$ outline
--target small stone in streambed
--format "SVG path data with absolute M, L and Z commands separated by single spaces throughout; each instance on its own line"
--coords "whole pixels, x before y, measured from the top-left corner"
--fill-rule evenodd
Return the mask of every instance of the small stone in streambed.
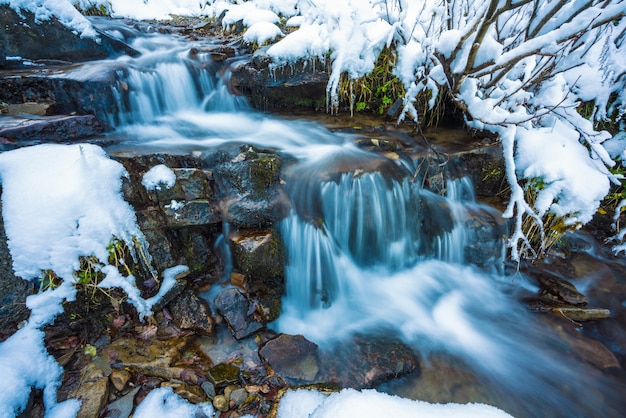
M 233 365 L 224 363 L 220 363 L 212 368 L 208 372 L 208 376 L 209 380 L 216 386 L 224 385 L 232 383 L 237 383 L 239 380 L 239 375 L 240 369 Z

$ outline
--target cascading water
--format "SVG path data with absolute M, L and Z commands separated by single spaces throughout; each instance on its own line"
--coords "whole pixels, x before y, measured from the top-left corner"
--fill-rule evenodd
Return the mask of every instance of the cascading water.
M 156 35 L 138 39 L 132 46 L 144 53 L 140 58 L 123 61 L 116 88 L 118 112 L 114 118 L 116 140 L 110 151 L 137 149 L 178 153 L 212 150 L 225 143 L 255 144 L 291 155 L 298 161 L 285 171 L 285 188 L 292 202 L 292 211 L 279 225 L 287 252 L 286 287 L 281 318 L 271 326 L 282 333 L 301 334 L 328 349 L 357 333 L 397 335 L 427 359 L 429 353 L 447 352 L 469 364 L 476 374 L 504 398 L 503 404 L 524 415 L 567 416 L 589 415 L 591 411 L 606 411 L 605 417 L 617 413 L 610 405 L 616 390 L 607 389 L 596 371 L 563 358 L 559 341 L 547 335 L 544 327 L 517 302 L 516 293 L 531 286 L 522 274 L 513 279 L 502 274 L 506 229 L 495 210 L 476 202 L 467 179 L 449 180 L 446 197 L 424 190 L 412 179 L 409 161 L 401 165 L 356 147 L 349 136 L 332 133 L 311 122 L 283 121 L 252 112 L 241 98 L 230 95 L 209 56 L 191 49 L 189 45 Z M 583 401 L 567 394 L 584 388 L 585 384 L 605 391 L 605 396 Z M 398 391 L 413 396 L 409 388 Z

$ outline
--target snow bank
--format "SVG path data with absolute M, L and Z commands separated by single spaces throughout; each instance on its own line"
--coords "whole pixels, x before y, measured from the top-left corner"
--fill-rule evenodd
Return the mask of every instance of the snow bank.
M 89 21 L 79 13 L 69 0 L 0 0 L 0 4 L 7 4 L 18 13 L 22 10 L 27 10 L 33 13 L 36 21 L 47 21 L 53 16 L 57 17 L 62 24 L 84 37 L 89 37 L 93 38 L 97 37 L 97 33 Z
M 3 213 L 9 248 L 13 257 L 13 265 L 16 275 L 26 279 L 39 277 L 42 270 L 53 269 L 61 278 L 70 279 L 79 266 L 78 257 L 94 255 L 101 260 L 108 260 L 107 246 L 113 236 L 128 242 L 132 242 L 132 236 L 142 236 L 137 226 L 134 211 L 123 199 L 120 194 L 122 177 L 125 173 L 123 166 L 107 157 L 102 149 L 93 145 L 83 144 L 79 145 L 43 145 L 25 148 L 0 154 L 0 175 L 3 185 Z
M 79 257 L 94 255 L 104 263 L 108 258 L 107 247 L 113 236 L 130 243 L 133 238 L 143 240 L 136 223 L 134 211 L 121 197 L 121 179 L 126 173 L 122 165 L 108 158 L 102 149 L 94 145 L 83 144 L 79 145 L 41 145 L 0 153 L 0 178 L 2 182 L 2 206 L 5 229 L 16 275 L 26 279 L 40 278 L 43 270 L 53 270 L 63 281 L 60 286 L 28 297 L 26 303 L 31 312 L 28 322 L 18 331 L 0 345 L 0 375 L 4 377 L 0 382 L 0 418 L 17 416 L 25 407 L 32 387 L 43 389 L 47 417 L 74 417 L 80 404 L 75 399 L 57 404 L 56 393 L 63 370 L 47 352 L 44 345 L 42 327 L 52 322 L 63 310 L 62 302 L 75 299 L 74 271 L 79 269 Z M 143 300 L 134 284 L 134 277 L 122 277 L 114 266 L 106 266 L 101 269 L 106 275 L 100 287 L 119 287 L 127 292 L 129 302 L 133 303 L 142 317 L 151 313 L 152 306 L 174 285 L 176 275 L 186 270 L 186 266 L 179 266 L 166 270 L 159 293 L 153 298 Z
M 432 404 L 421 401 L 415 401 L 381 393 L 374 390 L 357 391 L 352 389 L 346 389 L 327 397 L 315 391 L 301 389 L 288 392 L 281 398 L 278 411 L 277 418 L 336 418 L 349 417 L 374 418 L 387 416 L 397 418 L 445 418 L 450 417 L 479 418 L 500 418 L 511 417 L 510 415 L 494 407 L 482 404 Z
M 105 6 L 111 12 L 111 17 L 122 17 L 136 19 L 150 19 L 167 20 L 171 19 L 171 15 L 194 16 L 202 14 L 206 8 L 205 2 L 196 0 L 101 0 L 50 0 L 55 1 L 71 2 L 81 7 L 81 9 L 85 10 L 91 7 Z

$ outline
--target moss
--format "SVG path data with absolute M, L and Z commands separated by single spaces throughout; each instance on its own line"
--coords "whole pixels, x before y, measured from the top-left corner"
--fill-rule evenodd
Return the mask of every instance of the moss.
M 82 14 L 86 16 L 102 16 L 109 17 L 111 14 L 111 5 L 110 1 L 105 3 L 107 4 L 93 5 L 83 10 L 77 5 L 75 6 L 78 11 Z
M 255 156 L 257 157 L 250 161 L 249 168 L 250 172 L 249 173 L 253 188 L 257 191 L 263 192 L 278 182 L 279 178 L 278 176 L 281 168 L 281 161 L 278 156 L 271 154 L 264 154 L 260 153 Z

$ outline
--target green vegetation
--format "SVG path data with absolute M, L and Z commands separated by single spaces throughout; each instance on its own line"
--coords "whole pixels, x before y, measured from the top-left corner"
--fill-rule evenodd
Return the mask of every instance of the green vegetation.
M 84 10 L 78 5 L 75 5 L 76 9 L 82 14 L 86 16 L 111 16 L 112 6 L 110 2 L 106 2 L 106 4 L 93 5 Z
M 382 115 L 386 113 L 390 106 L 394 104 L 397 100 L 403 98 L 405 94 L 405 90 L 403 85 L 393 72 L 397 59 L 397 54 L 394 48 L 385 48 L 380 54 L 373 70 L 370 74 L 355 80 L 350 78 L 345 72 L 340 80 L 339 93 L 340 99 L 350 104 L 351 113 L 369 110 Z
M 544 257 L 548 249 L 560 241 L 563 235 L 568 231 L 578 229 L 581 225 L 580 223 L 566 224 L 567 218 L 563 216 L 559 216 L 549 211 L 543 215 L 541 224 L 534 218 L 525 214 L 522 224 L 522 230 L 528 240 L 530 247 L 528 250 L 529 254 L 526 254 L 526 258 L 531 258 Z M 534 207 L 537 196 L 540 191 L 544 189 L 547 185 L 542 178 L 531 178 L 524 183 L 525 199 L 531 207 Z

